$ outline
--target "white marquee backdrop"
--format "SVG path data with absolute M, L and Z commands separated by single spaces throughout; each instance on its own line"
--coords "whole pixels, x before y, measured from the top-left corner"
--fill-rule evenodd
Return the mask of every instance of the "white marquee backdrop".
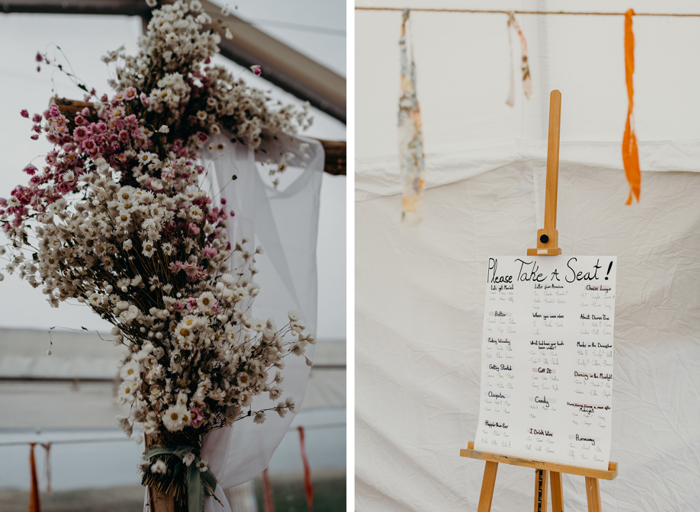
M 424 222 L 415 233 L 401 229 L 396 129 L 399 76 L 398 60 L 399 12 L 356 12 L 357 171 L 356 186 L 356 475 L 357 510 L 475 510 L 485 463 L 459 457 L 459 450 L 474 438 L 478 416 L 483 289 L 487 258 L 494 254 L 526 254 L 543 222 L 547 111 L 550 89 L 559 89 L 563 94 L 558 226 L 563 254 L 617 254 L 619 266 L 615 343 L 613 445 L 610 459 L 621 463 L 617 480 L 601 482 L 604 511 L 688 511 L 700 510 L 700 411 L 700 378 L 691 365 L 700 357 L 700 249 L 699 166 L 700 66 L 692 64 L 694 49 L 700 47 L 700 18 L 633 18 L 636 38 L 635 113 L 643 174 L 641 204 L 625 208 L 628 189 L 622 169 L 620 146 L 627 108 L 624 72 L 623 17 L 518 16 L 528 43 L 535 95 L 527 103 L 516 83 L 516 108 L 506 107 L 510 61 L 505 15 L 412 13 L 418 95 L 422 111 L 427 166 Z M 511 511 L 533 506 L 532 471 L 506 466 L 499 468 L 492 511 Z M 698 12 L 693 2 L 586 2 L 576 4 L 576 10 Z M 544 1 L 476 1 L 468 8 L 561 10 L 565 6 Z M 586 510 L 582 477 L 564 478 L 567 510 Z M 465 8 L 463 1 L 442 0 L 438 7 Z M 433 1 L 415 0 L 411 7 L 437 7 Z M 386 0 L 381 5 L 406 8 L 405 2 Z M 380 2 L 359 1 L 358 5 L 376 5 Z

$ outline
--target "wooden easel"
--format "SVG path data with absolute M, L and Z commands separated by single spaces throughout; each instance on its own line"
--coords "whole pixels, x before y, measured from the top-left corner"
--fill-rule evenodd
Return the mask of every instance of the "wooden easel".
M 474 450 L 474 441 L 469 441 L 467 449 L 460 450 L 460 456 L 486 461 L 479 502 L 477 512 L 490 512 L 492 503 L 498 464 L 502 463 L 526 467 L 535 468 L 535 485 L 534 512 L 547 512 L 547 484 L 551 476 L 552 512 L 564 512 L 562 473 L 585 476 L 588 512 L 602 512 L 598 479 L 613 480 L 617 475 L 617 462 L 609 462 L 608 470 L 599 470 L 527 459 Z M 527 250 L 527 256 L 559 255 L 563 252 L 558 246 L 558 233 L 556 225 L 561 106 L 561 93 L 557 90 L 552 90 L 550 97 L 550 108 L 547 165 L 544 227 L 537 232 L 537 248 Z

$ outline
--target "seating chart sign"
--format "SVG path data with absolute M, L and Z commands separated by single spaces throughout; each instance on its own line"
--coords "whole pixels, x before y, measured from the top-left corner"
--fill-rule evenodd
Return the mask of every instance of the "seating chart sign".
M 536 460 L 607 470 L 611 444 L 613 345 L 615 302 L 616 257 L 562 256 L 518 257 L 489 257 L 487 274 L 482 351 L 481 389 L 479 422 L 474 449 Z

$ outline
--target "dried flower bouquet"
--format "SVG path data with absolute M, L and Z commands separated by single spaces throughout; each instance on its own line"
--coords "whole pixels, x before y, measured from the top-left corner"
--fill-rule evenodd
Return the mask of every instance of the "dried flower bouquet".
M 217 483 L 200 457 L 202 435 L 247 417 L 260 424 L 271 410 L 282 416 L 296 408 L 292 398 L 283 399 L 281 369 L 288 354 L 303 356 L 307 344 L 315 342 L 295 311 L 279 327 L 274 319 L 256 319 L 250 310 L 258 291 L 255 262 L 262 249 L 252 249 L 248 240 L 228 241 L 226 224 L 233 221 L 223 199 L 218 206 L 198 185 L 205 170 L 198 153 L 204 146 L 211 151 L 224 150 L 230 139 L 255 150 L 264 138 L 308 127 L 307 111 L 272 103 L 268 97 L 211 62 L 221 40 L 215 32 L 202 27 L 212 21 L 197 1 L 179 1 L 155 10 L 135 56 L 113 51 L 103 60 L 115 63 L 114 95 L 97 97 L 80 82 L 93 106 L 73 118 L 65 117 L 56 105 L 32 117 L 35 140 L 42 133 L 54 147 L 40 166 L 28 165 L 29 184 L 17 186 L 8 199 L 0 199 L 0 225 L 11 243 L 0 247 L 0 256 L 7 260 L 6 270 L 42 289 L 52 307 L 71 298 L 84 303 L 111 324 L 115 343 L 129 348 L 120 370 L 119 400 L 130 407 L 129 415 L 118 420 L 129 436 L 136 424 L 150 439 L 142 466 L 144 484 L 173 497 L 179 507 L 203 507 L 204 493 L 212 494 Z M 266 410 L 254 410 L 252 397 L 265 393 L 278 404 Z M 281 154 L 276 170 L 284 170 L 286 156 Z M 44 53 L 36 59 L 53 65 Z

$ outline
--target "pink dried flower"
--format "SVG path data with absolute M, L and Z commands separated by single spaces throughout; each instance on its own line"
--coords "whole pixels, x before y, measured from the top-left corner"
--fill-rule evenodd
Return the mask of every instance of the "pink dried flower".
M 259 65 L 254 65 L 250 67 L 252 68 L 251 69 L 256 76 L 260 76 L 262 72 L 261 70 L 261 66 Z
M 190 408 L 189 410 L 192 416 L 191 422 L 191 426 L 195 428 L 199 427 L 202 423 L 204 419 L 202 412 L 195 408 Z
M 87 129 L 83 126 L 78 126 L 74 131 L 74 137 L 76 141 L 79 141 L 87 138 L 89 134 Z
M 28 118 L 29 117 L 29 113 L 28 113 L 27 109 L 22 109 L 20 113 L 22 117 Z

